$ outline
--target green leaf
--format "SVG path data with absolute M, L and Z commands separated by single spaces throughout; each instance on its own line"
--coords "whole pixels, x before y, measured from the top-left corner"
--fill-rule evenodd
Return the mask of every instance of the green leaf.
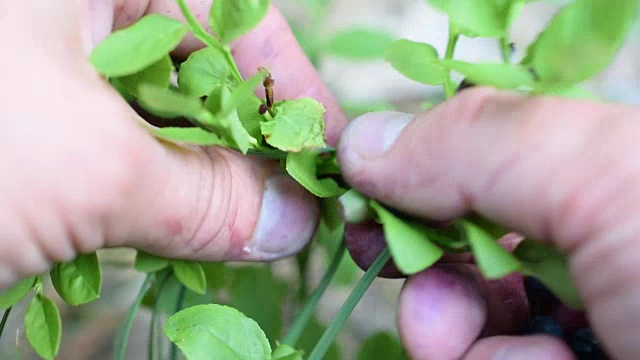
M 406 77 L 417 82 L 430 85 L 437 85 L 442 84 L 447 80 L 448 76 L 447 70 L 442 66 L 436 49 L 432 46 L 425 43 L 415 42 L 408 40 L 399 40 L 392 43 L 385 53 L 385 60 L 397 71 Z
M 470 63 L 462 61 L 449 60 L 445 60 L 441 63 L 446 67 L 459 73 L 465 76 L 467 80 L 479 85 L 487 85 L 502 89 L 519 89 L 523 87 L 528 88 L 534 87 L 534 78 L 530 71 L 525 67 L 521 65 L 515 65 L 499 63 Z
M 243 86 L 249 83 L 244 83 L 231 94 L 227 85 L 223 85 L 221 89 L 221 99 L 222 109 L 219 116 L 225 120 L 223 123 L 226 130 L 225 137 L 228 142 L 235 145 L 243 154 L 247 153 L 249 149 L 257 145 L 257 140 L 250 135 L 244 127 L 238 115 L 237 109 L 238 103 L 242 100 L 247 98 L 252 95 L 247 95 L 242 92 L 252 87 Z
M 262 136 L 260 123 L 264 120 L 264 116 L 259 113 L 259 108 L 262 103 L 254 93 L 242 99 L 241 100 L 236 110 L 241 123 L 251 137 L 255 139 L 261 139 Z
M 287 154 L 286 163 L 286 171 L 298 182 L 315 196 L 323 198 L 338 196 L 345 192 L 334 180 L 329 178 L 319 179 L 316 175 L 316 165 L 318 154 L 311 151 L 303 151 L 296 153 L 291 153 Z
M 517 248 L 515 249 L 514 254 L 523 264 L 523 273 L 536 277 L 547 287 L 564 303 L 568 306 L 575 309 L 583 309 L 583 304 L 579 294 L 571 278 L 569 271 L 568 261 L 565 255 L 553 248 L 528 239 L 526 239 L 519 243 Z
M 197 18 L 192 13 L 185 0 L 176 0 L 177 3 L 188 25 L 190 30 L 196 38 L 209 47 L 217 48 L 221 48 L 221 45 L 218 40 L 205 30 L 199 22 Z
M 601 102 L 602 100 L 597 96 L 577 86 L 566 87 L 568 88 L 544 90 L 543 92 L 545 95 L 558 96 L 575 99 L 582 99 L 596 101 Z
M 169 266 L 169 259 L 161 257 L 142 251 L 138 250 L 136 255 L 134 267 L 138 271 L 146 273 L 156 272 L 161 270 Z
M 211 8 L 209 23 L 215 34 L 220 38 L 223 43 L 228 44 L 240 36 L 246 33 L 258 24 L 266 14 L 269 7 L 270 0 L 216 0 Z
M 271 270 L 268 266 L 262 265 L 262 266 L 241 267 L 232 270 L 232 281 L 229 290 L 231 297 L 230 305 L 247 316 L 255 321 L 264 332 L 273 345 L 275 345 L 275 341 L 280 338 L 283 324 L 282 311 L 282 305 L 286 297 L 288 288 L 287 284 L 273 276 Z
M 636 17 L 640 2 L 624 0 L 575 0 L 560 10 L 545 29 L 528 49 L 526 57 L 522 63 L 533 68 L 547 88 L 556 87 L 562 87 L 577 84 L 594 76 L 606 68 L 622 45 Z
M 7 309 L 11 307 L 23 299 L 32 288 L 34 284 L 36 278 L 34 275 L 33 277 L 25 278 L 21 280 L 14 285 L 10 288 L 0 293 L 0 309 Z
M 218 48 L 206 47 L 191 54 L 185 62 L 181 64 L 178 76 L 178 87 L 185 93 L 195 97 L 208 96 L 216 88 L 224 84 L 230 85 L 234 85 L 232 72 L 223 52 Z
M 138 89 L 140 105 L 148 111 L 158 116 L 172 118 L 184 116 L 188 118 L 197 119 L 207 123 L 213 122 L 213 116 L 204 108 L 201 100 L 173 90 L 159 88 L 145 84 L 141 84 Z
M 392 36 L 385 32 L 374 28 L 369 29 L 361 28 L 354 28 L 339 32 L 330 39 L 328 50 L 335 55 L 353 59 L 364 60 L 375 59 L 384 57 L 385 49 L 395 40 Z
M 114 32 L 95 48 L 90 57 L 90 61 L 99 73 L 107 77 L 116 77 L 134 74 L 146 68 L 159 61 L 173 50 L 181 41 L 189 29 L 183 23 L 168 17 L 157 14 L 151 14 L 143 17 L 131 26 Z
M 447 14 L 451 22 L 455 24 L 465 34 L 469 36 L 496 37 L 504 36 L 506 32 L 506 19 L 501 17 L 496 4 L 496 0 L 427 0 L 427 2 L 435 8 Z
M 38 294 L 32 300 L 25 314 L 24 321 L 26 336 L 31 346 L 42 358 L 50 360 L 54 358 L 58 353 L 61 339 L 61 318 L 57 307 L 53 301 L 42 294 Z
M 357 360 L 384 360 L 388 359 L 399 360 L 409 360 L 408 354 L 397 337 L 388 332 L 376 332 L 363 342 L 357 354 Z
M 369 201 L 365 196 L 352 189 L 344 194 L 338 199 L 342 208 L 342 212 L 345 222 L 350 223 L 361 223 L 372 218 L 371 209 L 369 205 Z
M 102 276 L 100 264 L 96 252 L 88 254 L 83 254 L 76 257 L 73 261 L 54 265 L 50 273 L 51 280 L 57 292 L 64 301 L 71 305 L 75 306 L 87 303 L 95 300 L 100 297 L 102 282 Z
M 286 100 L 276 105 L 275 109 L 276 113 L 273 119 L 261 123 L 261 130 L 267 143 L 272 146 L 281 150 L 291 152 L 299 152 L 303 150 L 308 150 L 325 147 L 326 146 L 325 133 L 325 124 L 323 116 L 326 111 L 325 107 L 314 99 L 308 98 L 293 100 Z
M 206 293 L 206 279 L 203 268 L 198 262 L 182 260 L 172 260 L 171 263 L 175 275 L 181 283 L 185 285 L 189 289 L 197 293 L 202 294 Z
M 427 226 L 412 221 L 400 219 L 375 201 L 371 200 L 370 204 L 377 214 L 379 221 L 382 225 L 386 240 L 394 261 L 399 270 L 408 275 L 414 274 L 423 270 L 429 267 L 442 257 L 444 251 L 430 241 L 427 236 L 424 230 Z
M 169 88 L 171 73 L 174 68 L 170 56 L 166 55 L 158 61 L 137 73 L 124 77 L 118 78 L 120 85 L 131 95 L 137 96 L 138 92 L 138 88 L 140 84 L 148 84 L 158 88 Z
M 164 128 L 148 127 L 152 134 L 161 139 L 176 143 L 184 143 L 204 146 L 223 145 L 226 142 L 221 139 L 215 134 L 200 128 L 194 127 L 166 127 Z
M 200 262 L 204 272 L 208 288 L 214 290 L 222 289 L 226 286 L 229 275 L 227 268 L 223 262 Z
M 465 225 L 467 232 L 467 239 L 471 246 L 475 260 L 480 270 L 487 279 L 498 279 L 521 269 L 521 264 L 516 257 L 515 257 L 496 242 L 497 238 L 493 237 L 483 229 L 472 222 L 466 220 Z
M 298 351 L 285 344 L 280 344 L 273 352 L 271 358 L 273 360 L 303 360 L 303 351 Z
M 227 359 L 232 360 L 253 360 L 270 359 L 271 349 L 267 338 L 256 322 L 231 307 L 214 304 L 209 304 L 190 307 L 175 314 L 165 323 L 165 333 L 173 343 L 175 343 L 189 360 Z

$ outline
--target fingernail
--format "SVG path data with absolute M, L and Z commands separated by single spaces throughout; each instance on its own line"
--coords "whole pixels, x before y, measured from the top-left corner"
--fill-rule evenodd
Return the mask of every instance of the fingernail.
M 494 360 L 527 360 L 550 359 L 556 358 L 557 352 L 552 347 L 541 345 L 538 341 L 533 343 L 522 343 L 515 345 L 508 345 L 496 352 L 491 359 Z
M 319 209 L 316 199 L 300 185 L 287 175 L 277 175 L 266 180 L 260 213 L 252 241 L 253 247 L 248 255 L 253 260 L 271 260 L 294 254 L 303 248 L 309 241 L 315 232 L 319 219 Z
M 393 146 L 402 131 L 415 117 L 415 115 L 397 112 L 378 112 L 376 113 L 370 113 L 359 117 L 352 121 L 346 131 L 345 145 L 351 149 L 363 159 L 372 159 L 381 156 Z

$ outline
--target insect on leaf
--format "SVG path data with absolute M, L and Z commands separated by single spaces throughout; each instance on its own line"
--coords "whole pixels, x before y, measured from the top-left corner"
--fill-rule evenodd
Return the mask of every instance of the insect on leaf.
M 406 220 L 401 219 L 376 202 L 371 200 L 370 204 L 377 214 L 380 223 L 382 223 L 386 241 L 395 264 L 405 274 L 410 275 L 421 271 L 429 267 L 442 257 L 444 251 L 430 241 L 424 231 L 425 225 Z
M 323 116 L 326 111 L 325 107 L 314 99 L 308 98 L 293 100 L 286 100 L 280 103 L 276 104 L 276 113 L 274 118 L 270 120 L 262 122 L 261 129 L 267 143 L 272 146 L 284 151 L 297 152 L 325 147 L 326 146 L 325 133 L 325 124 Z
M 76 257 L 73 261 L 66 263 L 56 264 L 50 272 L 51 280 L 56 290 L 63 300 L 69 304 L 75 306 L 91 302 L 99 298 L 100 296 L 102 281 L 102 272 L 96 252 L 88 254 L 83 254 Z
M 107 77 L 117 77 L 135 74 L 157 62 L 170 53 L 181 41 L 188 31 L 187 26 L 177 20 L 158 14 L 151 14 L 143 17 L 131 26 L 114 32 L 95 47 L 90 57 L 90 61 L 99 73 Z
M 223 43 L 228 44 L 240 36 L 246 33 L 258 24 L 266 14 L 270 4 L 270 0 L 215 0 L 211 9 L 209 23 L 215 34 L 220 38 Z
M 53 301 L 42 294 L 38 294 L 32 300 L 25 314 L 24 321 L 26 336 L 30 344 L 37 353 L 43 358 L 49 360 L 54 359 L 59 350 L 61 338 L 61 320 L 59 310 Z
M 447 79 L 448 75 L 446 68 L 442 66 L 436 49 L 432 46 L 425 43 L 415 42 L 408 40 L 399 40 L 392 43 L 385 53 L 385 60 L 397 71 L 406 77 L 410 79 L 424 84 L 435 85 L 443 84 Z
M 239 360 L 267 360 L 271 358 L 271 348 L 265 335 L 256 322 L 238 311 L 228 306 L 213 304 L 207 304 L 190 307 L 177 313 L 167 320 L 164 330 L 169 339 L 178 346 L 185 356 L 190 360 L 230 359 Z

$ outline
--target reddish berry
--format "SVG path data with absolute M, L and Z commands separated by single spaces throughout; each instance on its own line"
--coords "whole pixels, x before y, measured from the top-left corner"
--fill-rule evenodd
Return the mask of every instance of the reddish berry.
M 261 104 L 259 108 L 259 114 L 261 114 L 261 115 L 266 113 L 268 109 L 266 104 Z

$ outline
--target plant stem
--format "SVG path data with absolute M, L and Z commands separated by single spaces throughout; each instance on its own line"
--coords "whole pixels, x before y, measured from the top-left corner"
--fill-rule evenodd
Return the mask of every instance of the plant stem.
M 356 285 L 314 348 L 307 360 L 322 360 L 344 324 L 364 294 L 387 262 L 391 257 L 389 250 L 390 249 L 386 248 L 376 259 Z
M 510 64 L 511 62 L 512 55 L 512 51 L 510 43 L 507 37 L 503 37 L 499 39 L 499 44 L 501 52 L 501 56 L 504 63 L 506 64 Z
M 148 345 L 148 360 L 153 360 L 155 347 L 154 347 L 157 319 L 159 310 L 159 299 L 165 286 L 167 280 L 169 276 L 169 273 L 165 273 L 160 281 L 160 286 L 158 290 L 158 295 L 152 311 L 152 316 L 150 322 L 149 328 Z
M 452 60 L 457 42 L 460 34 L 458 29 L 449 21 L 449 28 L 448 41 L 445 55 L 444 60 Z M 445 90 L 445 94 L 447 99 L 451 97 L 455 94 L 455 86 L 451 80 L 450 71 L 448 71 L 447 79 L 444 84 Z
M 300 313 L 296 318 L 281 342 L 283 344 L 295 347 L 298 341 L 310 322 L 314 315 L 316 306 L 328 287 L 336 272 L 346 251 L 346 244 L 344 238 L 340 245 L 336 251 L 331 264 L 325 273 L 321 281 L 309 298 L 308 301 Z
M 145 279 L 134 302 L 130 308 L 125 322 L 119 334 L 116 339 L 114 355 L 114 359 L 119 360 L 124 360 L 125 358 L 126 349 L 132 325 L 137 311 L 144 297 L 144 296 L 151 287 L 155 278 L 155 274 L 149 273 Z
M 299 303 L 303 303 L 308 296 L 308 268 L 310 253 L 310 248 L 308 247 L 296 255 L 296 260 L 298 271 L 299 276 L 298 299 Z
M 4 329 L 8 319 L 10 313 L 12 309 L 12 307 L 10 307 L 5 310 L 1 321 L 0 322 L 0 339 L 1 339 Z
M 186 292 L 186 287 L 183 285 L 181 285 L 178 295 L 175 308 L 174 314 L 178 312 L 182 309 L 185 296 Z M 176 360 L 177 356 L 177 348 L 176 344 L 172 342 L 171 345 L 170 353 L 169 358 L 171 360 Z

